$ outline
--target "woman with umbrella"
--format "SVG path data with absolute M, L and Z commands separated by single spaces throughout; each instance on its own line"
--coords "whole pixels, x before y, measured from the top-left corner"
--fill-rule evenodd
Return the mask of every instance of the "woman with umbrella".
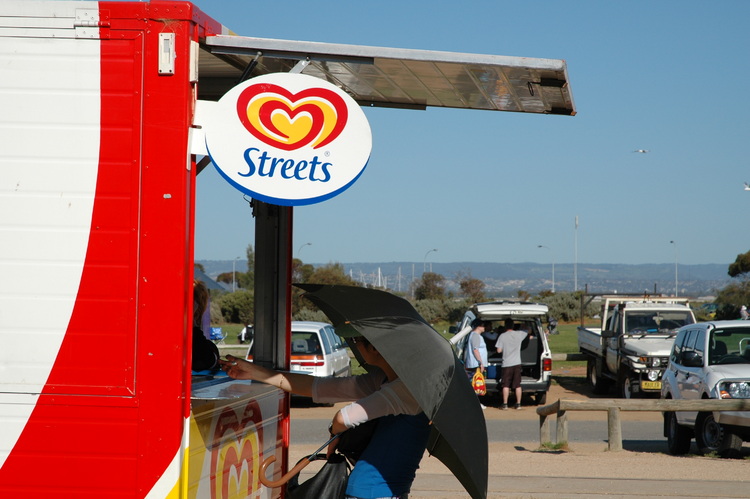
M 362 335 L 350 339 L 361 357 L 372 369 L 366 374 L 341 378 L 330 377 L 324 378 L 272 370 L 230 355 L 219 363 L 229 376 L 236 379 L 249 379 L 273 385 L 287 392 L 309 397 L 319 403 L 354 401 L 336 413 L 329 428 L 331 435 L 338 435 L 367 421 L 378 419 L 377 426 L 370 440 L 354 466 L 346 488 L 346 498 L 366 499 L 383 498 L 403 498 L 407 496 L 425 450 L 430 432 L 429 421 L 420 406 L 393 369 L 374 346 Z M 329 447 L 329 454 L 333 452 L 338 442 L 336 438 Z

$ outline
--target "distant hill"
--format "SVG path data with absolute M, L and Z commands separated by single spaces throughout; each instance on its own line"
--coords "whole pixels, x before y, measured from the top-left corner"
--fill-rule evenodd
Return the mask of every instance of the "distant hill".
M 448 290 L 458 289 L 456 277 L 460 274 L 472 276 L 483 281 L 489 294 L 500 296 L 515 296 L 519 289 L 533 294 L 552 288 L 552 268 L 550 264 L 526 263 L 452 262 L 454 263 L 395 262 L 369 263 L 342 263 L 353 279 L 370 284 L 380 284 L 397 291 L 407 291 L 413 277 L 418 279 L 425 268 L 446 277 Z M 654 293 L 673 293 L 675 284 L 675 264 L 596 264 L 578 263 L 577 268 L 578 289 L 588 288 L 589 292 Z M 678 265 L 677 279 L 680 295 L 696 297 L 712 295 L 732 281 L 727 274 L 728 264 L 703 264 L 699 265 Z M 555 291 L 573 291 L 575 279 L 573 264 L 555 264 Z M 201 260 L 206 272 L 212 278 L 223 272 L 232 272 L 232 261 Z M 237 270 L 246 271 L 246 261 L 236 261 Z M 312 264 L 319 267 L 324 264 Z

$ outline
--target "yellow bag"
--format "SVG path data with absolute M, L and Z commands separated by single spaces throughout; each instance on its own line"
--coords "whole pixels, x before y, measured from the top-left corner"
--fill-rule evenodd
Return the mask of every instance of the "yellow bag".
M 481 368 L 477 368 L 472 378 L 472 386 L 476 394 L 481 396 L 486 395 L 486 391 L 485 378 L 480 369 Z

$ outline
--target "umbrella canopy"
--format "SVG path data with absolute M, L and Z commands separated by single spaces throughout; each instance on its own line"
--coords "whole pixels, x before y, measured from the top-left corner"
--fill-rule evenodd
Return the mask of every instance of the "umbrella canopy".
M 318 306 L 331 320 L 338 334 L 345 337 L 364 336 L 380 353 L 408 388 L 432 423 L 432 432 L 426 449 L 447 466 L 473 498 L 485 498 L 487 492 L 488 450 L 486 426 L 480 405 L 462 365 L 455 355 L 449 343 L 424 320 L 407 300 L 380 290 L 349 286 L 296 284 L 306 292 L 304 296 Z

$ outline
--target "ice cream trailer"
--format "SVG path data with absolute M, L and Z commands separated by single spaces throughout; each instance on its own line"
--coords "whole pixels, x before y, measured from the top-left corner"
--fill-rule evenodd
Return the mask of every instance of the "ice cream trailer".
M 277 478 L 288 468 L 289 397 L 271 386 L 190 371 L 196 178 L 203 168 L 216 168 L 226 180 L 253 199 L 256 232 L 255 361 L 281 369 L 289 367 L 290 277 L 293 210 L 338 195 L 360 178 L 369 158 L 371 134 L 361 108 L 379 106 L 421 109 L 430 106 L 568 115 L 576 114 L 564 61 L 263 39 L 238 36 L 188 2 L 48 2 L 4 0 L 0 7 L 0 270 L 0 497 L 178 498 L 282 497 L 284 491 L 262 487 L 258 478 L 260 462 L 273 455 L 278 459 L 272 474 Z

